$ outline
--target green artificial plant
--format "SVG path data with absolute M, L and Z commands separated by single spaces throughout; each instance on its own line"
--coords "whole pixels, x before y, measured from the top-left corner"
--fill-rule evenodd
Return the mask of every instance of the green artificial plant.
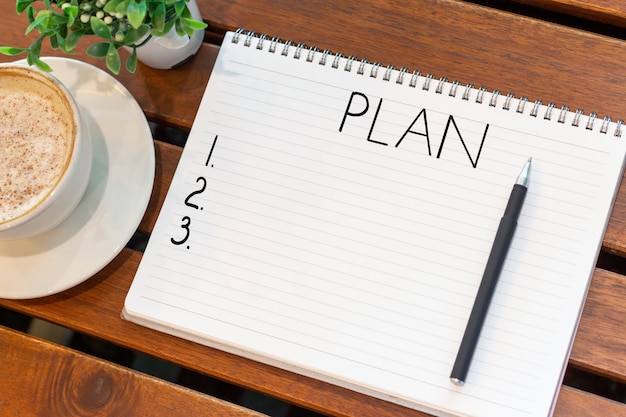
M 86 51 L 91 56 L 105 58 L 106 65 L 111 72 L 118 74 L 121 68 L 121 60 L 119 49 L 125 45 L 133 50 L 126 62 L 126 69 L 131 73 L 135 71 L 137 63 L 136 49 L 152 36 L 163 36 L 173 29 L 180 35 L 192 36 L 194 31 L 204 29 L 207 24 L 193 19 L 187 5 L 187 0 L 16 0 L 16 10 L 18 14 L 25 13 L 30 23 L 26 30 L 26 35 L 36 29 L 40 36 L 27 48 L 4 46 L 0 48 L 0 53 L 7 55 L 17 55 L 25 53 L 27 62 L 45 71 L 51 71 L 50 67 L 40 59 L 41 49 L 44 39 L 48 38 L 53 49 L 58 49 L 72 55 L 81 37 L 90 35 L 93 41 Z

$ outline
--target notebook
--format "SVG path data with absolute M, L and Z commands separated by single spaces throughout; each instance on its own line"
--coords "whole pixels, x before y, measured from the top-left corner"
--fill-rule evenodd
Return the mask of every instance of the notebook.
M 626 146 L 620 121 L 460 83 L 277 39 L 239 30 L 226 35 L 172 183 L 124 305 L 123 318 L 145 326 L 438 416 L 507 417 L 547 416 L 552 413 L 611 209 L 623 172 Z M 464 387 L 452 384 L 449 377 L 494 237 L 515 179 L 530 156 L 533 168 L 525 202 Z

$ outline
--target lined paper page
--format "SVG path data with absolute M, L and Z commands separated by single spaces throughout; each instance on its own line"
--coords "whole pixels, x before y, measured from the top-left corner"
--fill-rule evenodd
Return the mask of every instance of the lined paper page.
M 397 71 L 388 80 L 370 77 L 371 65 L 362 74 L 344 70 L 346 59 L 324 65 L 294 57 L 294 46 L 281 56 L 281 44 L 275 53 L 231 41 L 233 34 L 227 34 L 176 174 L 126 302 L 124 316 L 145 325 L 405 405 L 441 415 L 486 416 L 548 416 L 557 391 L 621 173 L 625 140 L 572 125 L 572 113 L 564 123 L 542 119 L 547 109 L 541 106 L 538 117 L 530 117 L 531 103 L 518 114 L 519 101 L 513 99 L 510 111 L 502 110 L 503 96 L 490 107 L 491 93 L 484 93 L 483 104 L 476 104 L 477 90 L 464 100 L 462 86 L 452 98 L 448 82 L 439 94 L 434 80 L 428 91 L 422 89 L 424 78 L 396 83 Z M 528 157 L 533 156 L 531 184 L 509 254 L 465 386 L 452 386 L 449 377 L 496 230 L 517 175 Z

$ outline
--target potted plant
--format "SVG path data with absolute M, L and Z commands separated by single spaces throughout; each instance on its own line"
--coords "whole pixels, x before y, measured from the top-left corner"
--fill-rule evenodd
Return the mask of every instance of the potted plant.
M 26 30 L 27 34 L 37 29 L 39 36 L 28 48 L 6 46 L 0 47 L 0 53 L 13 56 L 25 53 L 27 62 L 45 71 L 52 70 L 40 57 L 42 44 L 47 37 L 53 49 L 58 49 L 71 55 L 82 38 L 88 35 L 92 42 L 86 51 L 89 55 L 105 59 L 106 65 L 111 72 L 118 74 L 122 65 L 119 49 L 124 47 L 130 50 L 130 55 L 126 61 L 126 69 L 131 73 L 135 71 L 138 57 L 138 50 L 154 38 L 177 36 L 189 39 L 198 31 L 205 28 L 206 24 L 192 15 L 192 10 L 198 10 L 194 0 L 16 0 L 16 10 L 18 14 L 25 13 L 30 23 Z M 192 53 L 196 52 L 198 45 Z

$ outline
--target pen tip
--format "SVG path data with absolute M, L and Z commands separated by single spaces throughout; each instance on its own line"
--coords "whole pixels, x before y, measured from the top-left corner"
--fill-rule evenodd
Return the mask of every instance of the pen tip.
M 516 184 L 522 185 L 527 188 L 529 182 L 529 178 L 531 165 L 532 157 L 529 157 L 528 160 L 522 169 L 517 179 Z
M 528 163 L 531 163 L 532 161 L 532 157 L 531 155 L 528 159 Z
M 465 382 L 463 379 L 458 378 L 454 377 L 450 377 L 451 382 L 458 386 L 463 386 Z

